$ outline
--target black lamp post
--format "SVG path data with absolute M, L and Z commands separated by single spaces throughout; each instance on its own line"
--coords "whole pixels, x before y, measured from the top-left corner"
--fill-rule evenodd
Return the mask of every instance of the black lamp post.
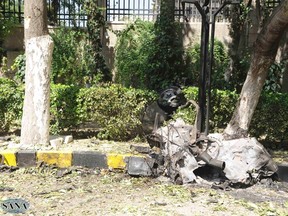
M 241 0 L 225 0 L 219 8 L 213 13 L 210 18 L 209 11 L 210 7 L 209 5 L 211 0 L 205 0 L 201 6 L 199 0 L 182 0 L 181 3 L 182 3 L 183 15 L 185 11 L 185 4 L 190 3 L 194 4 L 201 15 L 202 20 L 201 35 L 201 51 L 200 55 L 201 63 L 201 68 L 199 80 L 199 86 L 198 101 L 200 109 L 197 118 L 198 119 L 197 126 L 198 131 L 206 136 L 209 134 L 209 115 L 211 107 L 210 103 L 211 97 L 211 75 L 213 66 L 214 54 L 214 47 L 215 27 L 216 17 L 221 10 L 228 4 L 239 4 Z M 208 57 L 209 41 L 209 30 L 211 24 L 210 50 L 210 54 Z

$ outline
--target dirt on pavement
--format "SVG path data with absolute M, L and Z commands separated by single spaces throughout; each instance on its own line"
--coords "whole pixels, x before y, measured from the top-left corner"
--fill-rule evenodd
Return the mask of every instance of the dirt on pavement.
M 210 184 L 202 184 L 176 185 L 171 183 L 165 178 L 146 178 L 142 177 L 138 178 L 129 176 L 124 171 L 114 171 L 94 169 L 77 168 L 61 169 L 50 166 L 43 166 L 32 168 L 22 168 L 12 172 L 2 170 L 0 180 L 0 192 L 1 200 L 5 200 L 11 198 L 21 198 L 29 202 L 30 206 L 27 212 L 19 215 L 42 216 L 61 216 L 110 215 L 176 215 L 197 215 L 220 215 L 250 216 L 257 215 L 288 215 L 288 183 L 267 181 L 244 189 L 229 188 L 229 190 L 212 189 Z M 0 215 L 12 215 L 1 210 L 0 209 Z
M 134 177 L 128 175 L 125 171 L 92 169 L 73 167 L 66 169 L 62 169 L 41 164 L 43 166 L 28 168 L 22 168 L 12 171 L 8 169 L 0 169 L 0 201 L 21 198 L 30 204 L 28 211 L 18 215 L 41 216 L 56 216 L 129 215 L 140 215 L 195 216 L 199 215 L 228 216 L 255 215 L 266 216 L 288 216 L 288 182 L 272 182 L 268 179 L 248 188 L 225 188 L 229 190 L 214 189 L 211 187 L 212 183 L 199 178 L 198 184 L 178 185 L 173 184 L 165 177 L 154 178 Z M 93 150 L 103 152 L 131 153 L 130 143 L 116 143 L 102 142 L 95 139 L 86 139 L 84 140 L 76 140 L 68 145 L 61 147 L 61 149 L 78 150 Z M 277 157 L 280 162 L 286 162 L 287 153 L 284 158 L 281 151 Z M 6 212 L 0 208 L 0 215 L 13 215 Z M 1 148 L 7 148 L 9 142 L 2 142 Z

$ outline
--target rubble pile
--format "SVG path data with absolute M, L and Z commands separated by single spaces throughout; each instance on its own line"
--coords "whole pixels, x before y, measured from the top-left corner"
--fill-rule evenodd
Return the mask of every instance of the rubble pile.
M 163 169 L 163 174 L 169 176 L 175 183 L 188 183 L 196 181 L 195 171 L 204 166 L 209 166 L 214 168 L 213 174 L 218 173 L 215 177 L 228 180 L 234 183 L 253 184 L 264 178 L 271 177 L 277 170 L 277 165 L 272 161 L 271 157 L 264 147 L 254 138 L 243 138 L 231 140 L 224 140 L 222 134 L 210 134 L 206 137 L 200 137 L 194 140 L 193 136 L 193 126 L 186 124 L 182 119 L 178 119 L 165 126 L 160 128 L 153 132 L 148 138 L 150 146 L 154 149 L 156 148 L 160 149 L 160 153 L 163 157 L 162 161 L 155 162 Z

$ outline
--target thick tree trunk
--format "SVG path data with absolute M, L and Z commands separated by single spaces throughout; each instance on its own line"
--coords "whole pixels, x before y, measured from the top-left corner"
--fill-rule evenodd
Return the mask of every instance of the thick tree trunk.
M 33 37 L 44 36 L 42 35 L 47 35 L 49 34 L 48 30 L 47 21 L 47 1 L 45 0 L 31 0 L 27 1 L 24 1 L 24 21 L 25 37 L 25 41 Z
M 284 93 L 288 93 L 288 28 L 286 31 L 286 37 L 284 37 L 285 41 L 283 46 L 281 50 L 281 54 L 280 59 L 279 61 L 283 61 L 285 63 L 284 68 L 285 66 L 282 79 L 282 92 Z
M 32 147 L 38 144 L 45 144 L 49 143 L 49 132 L 50 110 L 50 72 L 53 48 L 53 42 L 51 38 L 48 34 L 47 21 L 47 4 L 45 0 L 31 0 L 25 1 L 24 10 L 25 45 L 26 49 L 26 60 L 25 83 L 25 94 L 22 120 L 21 131 L 21 144 L 25 147 L 31 146 Z
M 245 136 L 248 134 L 248 130 L 252 117 L 257 105 L 267 74 L 269 68 L 274 61 L 276 56 L 279 43 L 285 31 L 288 26 L 288 0 L 283 0 L 280 6 L 275 9 L 275 10 L 258 36 L 256 41 L 254 44 L 254 50 L 250 67 L 237 104 L 233 116 L 224 132 L 227 139 L 237 138 Z

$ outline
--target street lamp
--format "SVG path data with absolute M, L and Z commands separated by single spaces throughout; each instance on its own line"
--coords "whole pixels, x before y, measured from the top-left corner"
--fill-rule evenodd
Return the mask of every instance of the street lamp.
M 209 133 L 209 120 L 210 114 L 209 114 L 211 107 L 210 100 L 211 102 L 211 74 L 213 65 L 214 53 L 214 47 L 215 27 L 216 17 L 221 10 L 228 4 L 240 4 L 241 0 L 225 0 L 222 4 L 213 14 L 209 15 L 210 5 L 210 0 L 205 0 L 201 6 L 199 0 L 181 0 L 182 8 L 184 17 L 185 15 L 185 4 L 190 3 L 194 4 L 200 14 L 202 19 L 201 36 L 201 52 L 200 56 L 201 62 L 201 68 L 199 80 L 199 86 L 198 101 L 200 109 L 197 118 L 198 120 L 197 125 L 197 129 L 200 134 L 204 133 L 206 137 Z M 211 24 L 210 50 L 210 54 L 208 59 L 209 37 L 209 30 Z M 206 107 L 206 113 L 204 112 Z M 205 122 L 205 127 L 203 126 Z

